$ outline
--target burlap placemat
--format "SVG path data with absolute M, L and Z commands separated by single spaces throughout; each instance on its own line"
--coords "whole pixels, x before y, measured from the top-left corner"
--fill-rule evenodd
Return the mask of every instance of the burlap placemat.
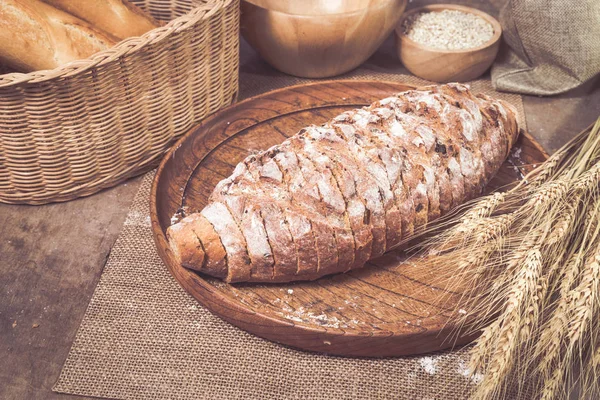
M 157 255 L 151 232 L 149 212 L 149 195 L 153 172 L 146 175 L 132 205 L 123 228 L 113 248 L 54 390 L 63 393 L 123 399 L 387 399 L 464 399 L 481 376 L 471 376 L 466 366 L 466 350 L 461 350 L 416 357 L 381 359 L 354 359 L 307 353 L 269 342 L 242 331 L 212 315 L 182 289 L 172 277 Z M 241 98 L 272 89 L 307 81 L 282 75 L 264 66 L 257 70 L 241 66 Z M 343 77 L 347 79 L 368 79 L 391 80 L 422 84 L 426 82 L 398 73 L 404 71 L 380 68 L 375 57 L 364 67 Z M 513 102 L 523 116 L 521 97 L 494 92 L 488 80 L 472 82 L 472 88 Z

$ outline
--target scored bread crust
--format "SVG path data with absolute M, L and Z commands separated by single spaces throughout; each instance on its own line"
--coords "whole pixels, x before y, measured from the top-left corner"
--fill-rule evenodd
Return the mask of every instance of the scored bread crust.
M 379 256 L 428 224 L 469 199 L 479 195 L 507 157 L 519 131 L 514 106 L 484 95 L 474 95 L 464 84 L 448 84 L 403 92 L 358 110 L 350 110 L 320 126 L 310 126 L 276 146 L 248 157 L 238 165 L 231 176 L 218 184 L 201 214 L 190 215 L 166 230 L 177 260 L 184 266 L 233 282 L 280 282 L 315 279 L 321 276 L 361 268 L 369 260 Z

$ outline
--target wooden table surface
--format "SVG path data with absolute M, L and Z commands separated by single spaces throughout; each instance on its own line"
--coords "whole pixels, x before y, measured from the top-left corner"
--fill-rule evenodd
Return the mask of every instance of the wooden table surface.
M 128 208 L 140 184 L 140 178 L 134 178 L 118 186 L 93 196 L 65 203 L 35 207 L 0 205 L 0 399 L 64 399 L 80 397 L 52 393 L 51 388 L 56 381 L 99 278 L 111 248 L 118 235 L 127 213 Z M 524 103 L 529 130 L 549 152 L 553 152 L 577 133 L 595 120 L 600 113 L 600 79 L 595 80 L 567 94 L 551 98 L 524 96 Z M 241 68 L 243 79 L 252 79 L 252 74 L 261 75 L 273 71 L 242 42 Z M 398 63 L 384 48 L 368 61 L 381 69 Z M 383 46 L 391 47 L 390 41 Z

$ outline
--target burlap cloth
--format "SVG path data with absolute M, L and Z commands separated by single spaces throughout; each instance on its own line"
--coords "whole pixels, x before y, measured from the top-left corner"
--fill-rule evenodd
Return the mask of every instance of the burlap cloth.
M 500 14 L 500 20 L 503 30 L 504 45 L 492 69 L 492 79 L 495 87 L 499 90 L 537 95 L 554 95 L 575 88 L 600 73 L 600 0 L 561 1 L 535 0 L 508 0 Z
M 381 359 L 353 359 L 309 353 L 292 349 L 258 338 L 226 323 L 206 310 L 175 281 L 157 255 L 151 232 L 149 212 L 149 195 L 153 172 L 146 175 L 131 207 L 125 223 L 111 253 L 54 390 L 64 393 L 124 399 L 366 399 L 464 399 L 481 376 L 471 376 L 466 366 L 466 350 L 460 350 L 416 357 Z M 280 74 L 255 60 L 242 64 L 240 98 L 269 90 L 306 81 Z M 399 73 L 404 72 L 397 62 L 385 62 L 393 67 L 381 67 L 381 57 L 386 57 L 384 52 L 373 58 L 362 68 L 341 78 L 391 80 L 422 84 L 426 82 Z M 514 104 L 523 117 L 521 97 L 494 92 L 488 79 L 471 83 L 474 89 L 503 98 Z

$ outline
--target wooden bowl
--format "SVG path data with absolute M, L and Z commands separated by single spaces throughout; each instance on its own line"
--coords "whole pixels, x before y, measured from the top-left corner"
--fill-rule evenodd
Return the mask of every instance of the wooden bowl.
M 478 78 L 491 66 L 498 52 L 501 34 L 501 27 L 497 20 L 482 11 L 469 7 L 447 4 L 438 4 L 423 7 L 412 10 L 403 15 L 396 28 L 396 42 L 397 50 L 400 60 L 409 71 L 415 75 L 424 79 L 437 82 L 468 81 Z M 456 10 L 477 15 L 487 21 L 493 26 L 494 34 L 492 38 L 484 44 L 475 48 L 456 50 L 442 50 L 429 47 L 416 42 L 404 34 L 402 25 L 405 19 L 414 14 L 441 10 Z
M 241 32 L 243 36 L 250 44 L 267 62 L 280 71 L 297 76 L 311 78 L 329 77 L 341 74 L 357 67 L 373 54 L 392 31 L 405 8 L 407 0 L 243 0 L 241 4 L 242 12 Z

